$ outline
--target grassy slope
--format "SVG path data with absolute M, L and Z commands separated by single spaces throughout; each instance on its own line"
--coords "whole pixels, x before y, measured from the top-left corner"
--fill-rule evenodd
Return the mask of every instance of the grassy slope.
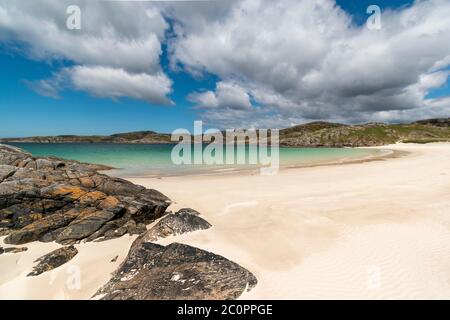
M 316 125 L 308 124 L 287 129 L 280 131 L 280 142 L 282 145 L 299 146 L 369 146 L 382 145 L 400 142 L 407 142 L 423 143 L 443 141 L 450 141 L 450 127 L 442 127 L 425 124 L 420 124 L 416 123 L 410 124 L 395 124 L 391 125 L 383 124 L 371 124 L 350 126 L 333 124 L 319 123 Z

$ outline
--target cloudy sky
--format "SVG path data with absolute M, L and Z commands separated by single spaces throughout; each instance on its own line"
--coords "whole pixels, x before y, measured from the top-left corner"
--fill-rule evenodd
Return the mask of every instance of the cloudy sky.
M 14 136 L 66 134 L 101 134 L 148 129 L 169 132 L 177 128 L 191 128 L 194 120 L 203 120 L 208 127 L 226 128 L 241 127 L 258 127 L 279 128 L 316 120 L 356 123 L 373 121 L 402 122 L 425 118 L 450 116 L 450 0 L 411 1 L 321 0 L 247 0 L 152 2 L 35 0 L 0 0 L 0 111 L 1 117 L 0 136 Z M 77 4 L 81 11 L 81 30 L 67 29 L 67 6 Z M 370 15 L 366 11 L 371 3 L 381 7 L 380 28 L 368 28 L 366 22 Z

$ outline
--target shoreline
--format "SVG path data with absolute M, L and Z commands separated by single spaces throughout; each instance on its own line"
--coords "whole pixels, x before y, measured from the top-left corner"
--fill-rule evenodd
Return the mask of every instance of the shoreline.
M 212 176 L 232 175 L 243 174 L 253 175 L 258 174 L 261 167 L 253 168 L 239 168 L 233 167 L 231 168 L 218 169 L 209 171 L 209 170 L 193 172 L 194 171 L 188 171 L 184 173 L 176 173 L 169 175 L 165 175 L 147 174 L 145 173 L 137 175 L 121 174 L 121 170 L 125 169 L 115 168 L 101 172 L 124 179 L 128 180 L 144 178 L 151 179 L 160 179 L 178 177 Z M 287 170 L 318 167 L 353 164 L 392 159 L 407 156 L 410 152 L 404 151 L 386 149 L 384 145 L 378 147 L 359 147 L 354 149 L 377 149 L 381 152 L 385 151 L 386 153 L 377 154 L 351 158 L 342 158 L 338 160 L 334 160 L 309 164 L 289 165 L 280 166 L 279 170 Z
M 213 228 L 159 240 L 155 243 L 166 245 L 176 241 L 224 256 L 252 272 L 258 280 L 256 287 L 242 295 L 239 299 L 394 299 L 398 298 L 425 299 L 450 298 L 450 286 L 446 279 L 450 278 L 450 217 L 448 213 L 450 206 L 450 142 L 425 145 L 398 144 L 374 148 L 393 149 L 392 153 L 380 158 L 349 163 L 284 169 L 274 176 L 232 174 L 167 177 L 163 179 L 143 177 L 128 179 L 134 183 L 161 191 L 174 201 L 168 210 L 175 211 L 184 207 L 196 208 Z M 110 277 L 126 256 L 135 237 L 125 236 L 110 241 L 75 244 L 79 252 L 70 264 L 35 277 L 26 277 L 35 259 L 58 246 L 54 243 L 30 242 L 28 252 L 0 255 L 0 298 L 37 299 L 89 299 Z M 76 290 L 68 290 L 67 285 L 72 267 L 81 268 L 82 287 Z M 4 248 L 3 240 L 0 236 L 0 243 Z
M 133 173 L 137 171 L 136 169 L 122 168 L 116 164 L 102 164 L 98 161 L 92 159 L 88 160 L 71 160 L 71 157 L 57 156 L 49 156 L 41 155 L 49 158 L 88 164 L 97 167 L 97 171 L 110 176 L 126 179 L 143 178 L 162 178 L 182 176 L 188 177 L 192 176 L 209 175 L 238 174 L 245 173 L 254 174 L 258 174 L 262 168 L 269 168 L 266 166 L 245 164 L 228 167 L 227 165 L 214 165 L 212 166 L 204 165 L 204 169 L 198 169 L 196 164 L 179 170 L 160 169 L 163 171 L 161 172 L 150 173 L 148 168 L 142 167 L 139 173 Z M 354 155 L 340 156 L 339 158 L 326 160 L 319 160 L 315 159 L 290 161 L 287 158 L 286 161 L 293 163 L 281 164 L 278 170 L 314 167 L 347 164 L 378 160 L 398 156 L 401 152 L 385 149 L 385 146 L 368 147 L 310 147 L 280 146 L 280 149 L 331 149 L 378 150 L 380 154 Z M 34 142 L 28 143 L 17 142 L 12 144 L 5 143 L 11 146 L 23 144 L 30 144 L 37 145 L 44 144 L 55 145 L 63 143 L 38 143 Z M 116 145 L 120 143 L 98 143 L 104 145 Z M 128 145 L 131 143 L 121 143 L 121 145 Z M 87 143 L 77 143 L 78 144 L 84 145 Z M 149 145 L 159 145 L 157 144 L 146 144 Z M 176 145 L 172 143 L 167 145 Z
M 390 159 L 394 159 L 404 157 L 411 153 L 409 152 L 396 150 L 384 149 L 385 145 L 380 147 L 360 147 L 363 148 L 367 148 L 378 149 L 382 151 L 389 151 L 385 154 L 364 156 L 363 158 L 349 159 L 344 158 L 343 160 L 329 162 L 325 163 L 321 163 L 306 165 L 279 167 L 283 170 L 290 169 L 295 169 L 310 168 L 328 166 L 344 165 L 355 164 L 359 164 L 369 162 L 378 161 L 382 161 Z
M 390 157 L 377 161 L 361 161 L 344 165 L 320 166 L 282 170 L 276 176 L 242 175 L 229 175 L 156 178 L 134 178 L 132 182 L 161 190 L 175 202 L 168 210 L 189 206 L 198 209 L 214 227 L 206 232 L 188 234 L 161 241 L 163 245 L 175 241 L 188 244 L 228 257 L 254 273 L 259 283 L 251 292 L 243 294 L 241 299 L 359 299 L 364 298 L 373 299 L 420 298 L 437 299 L 450 297 L 450 286 L 446 280 L 450 277 L 450 230 L 450 217 L 447 213 L 450 206 L 450 182 L 446 177 L 450 172 L 450 143 L 429 144 L 399 144 L 380 147 L 394 150 Z

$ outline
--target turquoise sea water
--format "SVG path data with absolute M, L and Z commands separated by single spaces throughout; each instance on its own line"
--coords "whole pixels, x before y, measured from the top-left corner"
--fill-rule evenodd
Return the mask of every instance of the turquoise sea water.
M 52 156 L 84 162 L 107 165 L 119 169 L 111 171 L 111 174 L 119 176 L 139 176 L 143 175 L 154 176 L 162 176 L 232 171 L 242 169 L 257 169 L 258 165 L 174 165 L 171 159 L 171 152 L 174 146 L 170 144 L 99 144 L 77 143 L 47 144 L 21 143 L 14 143 L 14 145 L 23 149 L 37 156 Z M 304 166 L 357 159 L 380 154 L 380 150 L 368 149 L 338 148 L 280 148 L 280 167 Z

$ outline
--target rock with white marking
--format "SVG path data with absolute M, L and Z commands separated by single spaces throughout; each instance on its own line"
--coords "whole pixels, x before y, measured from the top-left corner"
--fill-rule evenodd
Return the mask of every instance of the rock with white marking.
M 178 235 L 199 230 L 205 230 L 211 228 L 211 224 L 199 216 L 200 215 L 197 211 L 190 209 L 182 209 L 177 212 L 168 214 L 159 220 L 154 226 L 139 237 L 140 241 L 147 242 L 153 242 L 166 237 Z
M 126 259 L 119 268 L 111 280 L 95 294 L 105 299 L 122 300 L 181 300 L 185 299 L 204 300 L 215 300 L 236 299 L 244 292 L 253 288 L 258 282 L 252 273 L 233 262 L 221 256 L 183 244 L 175 243 L 165 246 L 144 242 L 132 247 Z

